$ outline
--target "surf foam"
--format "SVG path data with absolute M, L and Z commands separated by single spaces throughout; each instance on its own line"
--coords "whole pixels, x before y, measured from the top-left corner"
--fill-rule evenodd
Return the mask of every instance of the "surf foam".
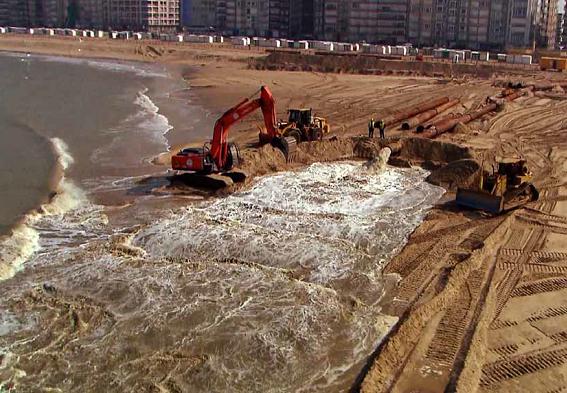
M 0 280 L 12 278 L 15 274 L 23 269 L 26 262 L 42 249 L 40 232 L 50 226 L 56 228 L 56 222 L 66 222 L 65 215 L 72 213 L 79 213 L 88 200 L 85 192 L 65 177 L 65 171 L 74 163 L 74 159 L 70 153 L 68 147 L 64 141 L 59 138 L 50 139 L 57 158 L 58 165 L 62 172 L 55 194 L 48 203 L 42 205 L 36 211 L 28 213 L 17 227 L 13 229 L 11 235 L 0 242 Z M 82 218 L 76 217 L 73 221 L 84 222 L 86 216 Z M 69 235 L 68 231 L 65 235 Z
M 113 136 L 111 142 L 96 149 L 91 156 L 92 161 L 115 168 L 118 164 L 125 168 L 140 168 L 140 164 L 147 164 L 149 169 L 152 165 L 151 161 L 155 156 L 170 148 L 166 135 L 173 127 L 166 116 L 158 112 L 160 109 L 147 94 L 149 89 L 145 88 L 136 94 L 133 102 L 139 109 L 133 114 L 127 117 L 115 128 L 103 131 Z M 121 157 L 120 162 L 115 157 Z M 137 143 L 132 143 L 133 139 Z

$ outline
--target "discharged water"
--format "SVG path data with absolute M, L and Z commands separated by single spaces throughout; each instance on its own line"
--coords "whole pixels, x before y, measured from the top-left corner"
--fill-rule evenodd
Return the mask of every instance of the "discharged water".
M 210 392 L 348 391 L 366 360 L 396 320 L 381 311 L 395 277 L 383 277 L 381 268 L 398 252 L 429 209 L 444 191 L 423 181 L 427 172 L 417 169 L 369 168 L 358 162 L 315 164 L 303 169 L 259 178 L 247 190 L 222 198 L 196 202 L 174 196 L 149 195 L 146 175 L 165 172 L 149 163 L 153 155 L 166 150 L 175 138 L 203 140 L 202 130 L 211 130 L 213 119 L 178 92 L 185 86 L 166 72 L 149 66 L 19 55 L 1 56 L 0 162 L 2 166 L 0 203 L 0 389 L 13 382 L 19 391 L 110 392 L 171 391 Z M 57 184 L 48 184 L 57 167 L 60 171 Z

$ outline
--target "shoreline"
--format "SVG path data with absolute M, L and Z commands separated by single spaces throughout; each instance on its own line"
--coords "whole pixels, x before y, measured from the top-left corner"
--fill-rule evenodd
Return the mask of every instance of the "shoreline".
M 40 198 L 36 206 L 22 213 L 19 219 L 11 224 L 7 232 L 0 234 L 0 244 L 5 248 L 0 256 L 4 257 L 0 261 L 0 282 L 11 278 L 24 268 L 25 262 L 37 252 L 39 248 L 39 239 L 34 229 L 30 226 L 32 219 L 45 215 L 48 208 L 55 200 L 55 198 L 63 192 L 61 188 L 65 177 L 65 168 L 58 150 L 51 139 L 43 137 L 50 143 L 52 156 L 55 160 L 53 166 L 50 170 L 48 183 L 46 193 Z
M 26 239 L 24 233 L 29 234 L 36 231 L 29 225 L 37 218 L 45 215 L 56 214 L 63 206 L 54 206 L 58 198 L 65 193 L 66 169 L 74 160 L 67 151 L 66 141 L 59 138 L 42 135 L 34 130 L 34 134 L 48 151 L 49 162 L 52 163 L 46 176 L 46 185 L 38 194 L 38 199 L 33 206 L 21 211 L 16 220 L 6 225 L 6 230 L 0 233 L 0 245 L 4 246 L 5 250 L 0 256 L 0 281 L 11 277 L 23 268 L 23 263 L 20 259 L 29 259 L 37 250 L 39 246 L 34 246 L 34 251 L 29 255 L 22 256 L 19 249 L 23 250 L 27 249 L 27 245 L 22 243 L 33 239 Z M 59 61 L 64 62 L 68 59 L 100 62 L 105 64 L 128 65 L 135 67 L 144 64 L 151 64 L 150 62 L 137 60 L 127 60 L 115 58 L 90 57 L 86 58 L 57 53 L 33 53 L 34 57 L 42 61 Z M 31 53 L 29 51 L 7 50 L 0 49 L 0 57 L 12 57 L 19 58 L 23 55 Z M 156 108 L 155 116 L 167 117 L 162 114 L 162 108 L 156 106 L 149 94 L 149 87 L 146 88 L 138 93 L 144 95 Z M 161 135 L 166 142 L 166 148 L 170 147 L 168 135 L 174 127 L 170 125 Z M 153 160 L 155 156 L 150 155 L 145 160 L 150 168 L 154 166 Z M 179 73 L 179 70 L 172 66 L 167 68 L 168 72 Z M 153 90 L 159 93 L 161 85 L 155 85 Z M 143 176 L 149 176 L 152 172 L 148 172 Z M 112 206 L 113 198 L 108 201 Z M 89 190 L 82 190 L 90 194 Z M 143 72 L 143 68 L 138 69 Z
M 527 356 L 535 359 L 550 355 L 564 341 L 547 344 L 567 333 L 556 315 L 548 312 L 564 305 L 567 299 L 563 284 L 567 267 L 564 227 L 567 211 L 565 203 L 565 140 L 561 126 L 566 120 L 566 101 L 544 100 L 537 96 L 527 95 L 506 106 L 504 111 L 490 114 L 454 132 L 441 135 L 437 140 L 468 148 L 490 162 L 496 155 L 520 155 L 528 161 L 541 197 L 524 208 L 495 217 L 456 207 L 450 191 L 428 211 L 424 219 L 409 236 L 407 243 L 383 268 L 382 273 L 400 277 L 393 289 L 393 301 L 384 305 L 383 313 L 401 318 L 376 349 L 355 382 L 354 391 L 373 393 L 389 390 L 405 391 L 409 388 L 427 391 L 480 390 L 508 391 L 523 382 L 527 390 L 538 391 L 545 383 L 546 391 L 560 390 L 560 386 L 547 376 L 558 370 L 544 364 L 538 372 L 505 375 L 495 371 L 500 363 L 512 367 Z M 282 115 L 286 108 L 311 106 L 319 114 L 327 118 L 343 141 L 366 133 L 367 120 L 377 114 L 389 114 L 397 108 L 419 103 L 425 97 L 444 96 L 459 98 L 462 102 L 450 113 L 461 114 L 473 110 L 489 96 L 497 95 L 502 90 L 495 75 L 486 79 L 422 78 L 295 71 L 254 70 L 247 67 L 246 56 L 234 57 L 220 49 L 203 49 L 165 45 L 164 56 L 147 61 L 174 67 L 194 67 L 184 76 L 200 104 L 209 109 L 212 118 L 251 94 L 262 84 L 269 84 L 277 100 L 278 115 Z M 291 168 L 268 149 L 249 148 L 257 139 L 256 124 L 261 123 L 259 116 L 252 116 L 231 128 L 231 138 L 242 144 L 252 143 L 246 150 L 249 160 L 258 164 L 256 176 Z M 303 146 L 306 155 L 297 162 L 298 168 L 315 157 L 327 161 L 343 156 L 345 146 Z M 110 47 L 119 49 L 112 56 L 135 56 L 136 44 L 108 42 Z M 73 40 L 58 40 L 52 46 L 70 54 L 67 44 L 76 51 L 79 44 Z M 439 150 L 420 145 L 429 154 L 428 161 L 434 164 Z M 387 136 L 394 138 L 408 133 L 393 128 L 387 130 Z M 81 51 L 81 59 L 99 53 L 100 44 L 91 51 Z M 535 316 L 541 323 L 535 333 L 528 324 Z M 186 264 L 169 264 L 171 268 L 185 269 Z M 0 37 L 0 49 L 8 42 Z M 497 77 L 515 78 L 513 73 Z M 406 163 L 416 162 L 410 156 Z

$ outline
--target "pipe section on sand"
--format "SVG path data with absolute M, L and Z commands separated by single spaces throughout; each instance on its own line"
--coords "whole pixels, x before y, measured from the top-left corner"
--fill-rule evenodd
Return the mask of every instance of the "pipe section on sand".
M 460 101 L 459 99 L 455 99 L 446 103 L 435 108 L 421 113 L 413 117 L 408 119 L 402 124 L 401 128 L 404 130 L 409 130 L 424 123 L 450 108 L 458 104 Z
M 420 135 L 426 138 L 433 138 L 446 132 L 451 130 L 459 123 L 467 124 L 468 123 L 479 118 L 488 113 L 494 111 L 498 108 L 498 103 L 494 102 L 487 105 L 482 108 L 464 115 L 450 118 L 444 118 L 437 122 Z M 524 95 L 534 87 L 528 87 L 528 88 L 516 91 L 515 93 L 508 95 L 502 100 L 506 101 L 512 101 L 519 97 Z
M 387 127 L 388 126 L 401 122 L 402 120 L 410 118 L 418 114 L 435 108 L 448 102 L 450 98 L 446 97 L 439 98 L 427 101 L 414 106 L 407 107 L 401 110 L 396 111 L 382 119 Z

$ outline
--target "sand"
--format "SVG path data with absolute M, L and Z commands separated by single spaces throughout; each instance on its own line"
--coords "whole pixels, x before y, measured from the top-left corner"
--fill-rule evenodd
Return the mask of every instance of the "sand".
M 411 236 L 407 245 L 385 268 L 386 273 L 396 273 L 400 278 L 394 299 L 385 307 L 388 314 L 399 317 L 399 322 L 369 361 L 353 389 L 365 392 L 459 391 L 464 392 L 512 391 L 541 392 L 562 391 L 567 384 L 567 332 L 564 321 L 567 310 L 567 255 L 563 246 L 567 243 L 567 217 L 564 206 L 567 178 L 565 125 L 567 121 L 566 101 L 533 96 L 519 99 L 500 112 L 487 115 L 457 132 L 443 135 L 438 139 L 469 148 L 488 163 L 499 157 L 520 156 L 527 158 L 541 194 L 540 200 L 506 215 L 494 217 L 455 208 L 450 192 Z M 287 107 L 311 107 L 330 122 L 333 134 L 343 137 L 365 134 L 367 119 L 383 117 L 398 107 L 445 95 L 462 101 L 452 111 L 461 113 L 500 91 L 491 77 L 454 80 L 448 77 L 384 76 L 310 72 L 257 70 L 249 68 L 250 61 L 265 54 L 260 52 L 192 45 L 137 43 L 1 36 L 0 49 L 75 56 L 163 62 L 183 72 L 200 103 L 217 116 L 244 97 L 252 96 L 262 84 L 268 84 L 276 97 L 278 115 L 283 118 Z M 233 128 L 230 136 L 244 146 L 254 146 L 261 117 L 255 114 Z M 267 162 L 253 155 L 271 154 L 247 147 L 249 162 Z M 286 168 L 285 162 L 260 168 L 259 173 Z M 385 133 L 390 137 L 408 135 L 407 131 L 390 128 Z M 546 78 L 548 74 L 529 71 L 525 78 Z M 157 163 L 166 164 L 165 154 Z

